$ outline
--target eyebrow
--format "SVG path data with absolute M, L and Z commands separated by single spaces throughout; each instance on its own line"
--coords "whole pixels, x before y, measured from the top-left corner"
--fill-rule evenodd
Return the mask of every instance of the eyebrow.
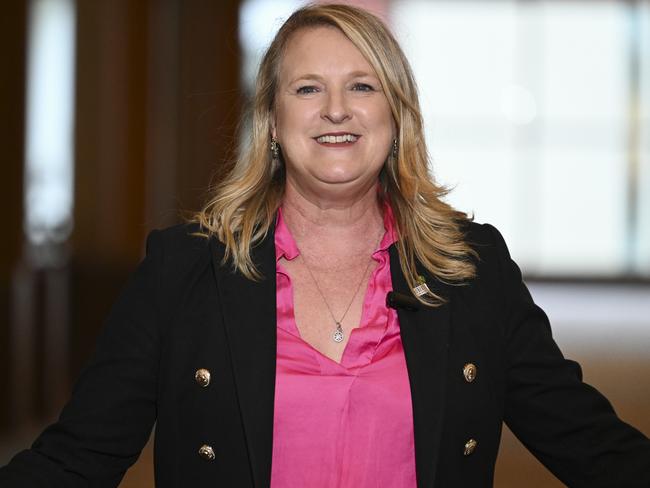
M 303 80 L 312 80 L 323 81 L 323 77 L 320 75 L 311 73 L 307 73 L 299 76 L 290 81 L 289 84 L 292 84 L 298 81 Z M 348 78 L 353 78 L 368 77 L 377 78 L 377 76 L 367 72 L 359 70 L 360 71 L 354 71 L 348 74 Z

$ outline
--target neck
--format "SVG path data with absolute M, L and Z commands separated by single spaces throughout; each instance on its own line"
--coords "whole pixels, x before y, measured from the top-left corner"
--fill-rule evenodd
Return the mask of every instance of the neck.
M 345 200 L 322 198 L 308 197 L 303 194 L 293 185 L 291 181 L 287 181 L 283 202 L 283 216 L 296 242 L 301 248 L 317 243 L 321 245 L 348 243 L 354 241 L 361 243 L 369 238 L 373 243 L 383 228 L 383 213 L 377 194 L 376 186 L 372 186 L 365 191 Z

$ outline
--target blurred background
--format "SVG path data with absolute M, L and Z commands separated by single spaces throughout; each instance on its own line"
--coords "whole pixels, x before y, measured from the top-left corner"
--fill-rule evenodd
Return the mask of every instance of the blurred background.
M 7 220 L 0 246 L 0 465 L 5 463 L 59 413 L 82 366 L 92 352 L 96 334 L 119 289 L 142 257 L 144 240 L 149 230 L 175 224 L 199 207 L 241 138 L 236 126 L 248 100 L 260 55 L 283 20 L 304 2 L 291 0 L 6 0 L 0 18 L 0 145 L 0 201 Z M 502 231 L 536 301 L 546 310 L 565 355 L 582 363 L 585 379 L 606 394 L 621 417 L 650 435 L 650 309 L 650 0 L 453 0 L 367 0 L 351 2 L 377 13 L 390 25 L 412 63 L 419 85 L 433 172 L 439 181 L 454 189 L 448 201 L 483 222 L 491 222 Z M 563 487 L 505 430 L 494 484 L 499 487 Z M 153 486 L 151 442 L 122 482 L 122 487 Z

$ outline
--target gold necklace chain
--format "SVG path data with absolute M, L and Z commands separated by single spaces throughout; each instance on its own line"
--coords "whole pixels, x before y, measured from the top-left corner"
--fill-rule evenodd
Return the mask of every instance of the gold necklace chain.
M 318 291 L 321 296 L 326 307 L 336 325 L 336 329 L 332 336 L 333 340 L 338 343 L 342 342 L 344 339 L 344 335 L 341 323 L 343 321 L 356 297 L 372 262 L 372 253 L 371 255 L 353 295 L 345 311 L 339 320 L 336 319 L 328 302 L 315 277 L 307 263 L 307 262 L 302 253 L 300 253 L 300 256 Z M 378 247 L 380 240 L 375 247 Z

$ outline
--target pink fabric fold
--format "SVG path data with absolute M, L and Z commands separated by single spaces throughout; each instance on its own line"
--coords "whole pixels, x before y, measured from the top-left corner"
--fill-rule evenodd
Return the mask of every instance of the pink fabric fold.
M 300 254 L 279 210 L 275 232 L 277 299 L 277 359 L 271 488 L 346 488 L 416 488 L 412 408 L 409 381 L 396 311 L 386 307 L 385 296 L 392 288 L 388 248 L 397 240 L 391 207 L 386 206 L 384 213 L 385 234 L 372 257 L 378 264 L 371 276 L 365 295 L 360 326 L 352 330 L 340 364 L 323 355 L 301 338 L 294 319 L 293 296 L 290 277 L 280 264 L 281 257 L 291 261 Z

